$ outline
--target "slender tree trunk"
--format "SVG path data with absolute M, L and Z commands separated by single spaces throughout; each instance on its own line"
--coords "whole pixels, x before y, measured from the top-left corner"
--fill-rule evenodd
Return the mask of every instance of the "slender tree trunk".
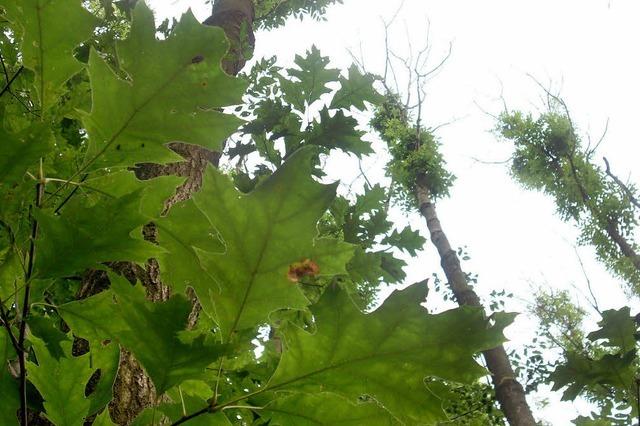
M 253 52 L 254 42 L 253 28 L 254 12 L 252 0 L 217 0 L 214 5 L 212 15 L 204 23 L 209 25 L 222 27 L 230 43 L 230 48 L 221 65 L 225 72 L 236 76 L 245 64 L 247 54 Z M 143 409 L 159 402 L 153 384 L 132 354 L 122 349 L 118 373 L 113 389 L 114 396 L 109 408 L 113 421 L 120 425 L 128 425 Z M 136 176 L 143 180 L 165 175 L 175 175 L 187 178 L 185 183 L 179 187 L 174 195 L 165 202 L 165 212 L 178 202 L 190 198 L 193 193 L 200 189 L 204 172 L 209 164 L 218 165 L 221 154 L 198 146 L 181 143 L 171 143 L 170 148 L 183 157 L 184 161 L 162 165 L 158 164 L 140 164 L 135 170 Z M 170 295 L 169 288 L 160 281 L 158 264 L 155 259 L 149 259 L 144 269 L 137 267 L 138 273 L 132 279 L 138 279 L 145 285 L 148 298 L 155 302 L 166 301 Z M 145 240 L 156 241 L 156 229 L 152 223 L 144 228 Z M 197 321 L 199 310 L 197 300 L 193 297 L 194 305 L 192 313 L 189 318 L 189 323 L 192 327 Z
M 479 297 L 468 283 L 465 273 L 462 271 L 459 259 L 456 253 L 452 248 L 444 232 L 437 216 L 435 206 L 431 199 L 427 179 L 423 176 L 419 176 L 416 188 L 416 196 L 418 200 L 420 211 L 427 223 L 432 242 L 437 249 L 441 259 L 441 264 L 451 289 L 459 305 L 482 307 Z M 497 399 L 510 425 L 515 426 L 535 426 L 536 423 L 526 400 L 523 387 L 517 380 L 503 345 L 483 352 L 483 356 L 491 375 Z
M 636 252 L 631 244 L 620 234 L 618 225 L 614 221 L 610 220 L 605 229 L 610 238 L 617 244 L 624 256 L 628 257 L 637 270 L 640 272 L 640 255 Z
M 632 245 L 619 231 L 619 225 L 615 219 L 608 218 L 604 230 L 612 241 L 617 245 L 624 256 L 630 259 L 630 260 L 635 267 L 640 273 L 640 254 L 637 253 Z M 568 159 L 571 169 L 572 176 L 579 189 L 583 201 L 590 214 L 596 219 L 602 216 L 601 214 L 591 201 L 591 198 L 586 190 L 582 179 L 579 177 L 577 168 L 572 157 L 570 155 Z M 609 166 L 607 161 L 607 173 L 610 174 Z M 636 200 L 632 199 L 629 201 L 633 202 Z

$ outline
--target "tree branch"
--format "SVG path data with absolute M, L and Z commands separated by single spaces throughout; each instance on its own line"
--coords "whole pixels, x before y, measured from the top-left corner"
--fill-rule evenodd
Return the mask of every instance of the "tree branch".
M 38 235 L 39 227 L 37 219 L 34 218 L 32 213 L 32 225 L 27 268 L 25 279 L 25 284 L 22 311 L 19 327 L 18 347 L 20 348 L 18 355 L 20 369 L 20 388 L 21 422 L 22 426 L 28 426 L 27 399 L 26 374 L 26 354 L 24 348 L 26 333 L 27 318 L 30 310 L 30 281 L 33 275 L 36 249 L 36 240 Z M 43 173 L 42 160 L 41 158 L 40 163 L 39 181 L 36 185 L 36 196 L 35 207 L 40 209 L 45 187 L 45 181 Z
M 606 174 L 613 179 L 616 184 L 621 188 L 629 200 L 635 207 L 640 209 L 640 202 L 634 195 L 633 191 L 625 184 L 611 171 L 610 164 L 606 157 L 603 157 L 606 167 Z
M 6 84 L 0 93 L 0 97 L 4 95 L 7 91 L 9 91 L 12 84 L 15 80 L 20 74 L 24 68 L 24 66 L 20 66 L 18 70 L 11 78 Z

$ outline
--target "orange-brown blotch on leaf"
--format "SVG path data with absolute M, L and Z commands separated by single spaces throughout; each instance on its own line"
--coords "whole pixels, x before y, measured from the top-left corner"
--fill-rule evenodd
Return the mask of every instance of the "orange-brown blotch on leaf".
M 290 265 L 287 275 L 287 278 L 292 282 L 298 282 L 302 277 L 307 276 L 316 276 L 319 272 L 320 268 L 315 262 L 309 259 L 305 259 L 299 262 L 295 262 Z

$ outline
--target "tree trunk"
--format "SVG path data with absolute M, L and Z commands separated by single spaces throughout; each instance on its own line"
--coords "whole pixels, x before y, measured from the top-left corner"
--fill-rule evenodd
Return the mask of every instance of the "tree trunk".
M 437 216 L 435 206 L 431 199 L 427 180 L 424 175 L 418 178 L 416 189 L 416 196 L 418 200 L 420 212 L 425 219 L 429 230 L 432 242 L 437 249 L 441 259 L 441 265 L 448 280 L 448 284 L 460 306 L 466 305 L 476 307 L 482 307 L 479 297 L 468 283 L 466 276 L 462 270 L 458 256 L 451 246 L 444 232 Z M 521 384 L 517 380 L 503 345 L 483 352 L 483 356 L 491 375 L 497 399 L 510 425 L 515 426 L 535 426 L 536 423 L 526 400 L 524 390 Z
M 220 65 L 229 75 L 237 75 L 246 62 L 246 55 L 253 51 L 254 41 L 253 28 L 254 12 L 252 0 L 218 0 L 214 3 L 212 16 L 203 23 L 209 25 L 222 27 L 230 43 L 230 49 Z M 153 384 L 132 354 L 125 350 L 121 350 L 119 369 L 113 389 L 114 393 L 113 399 L 109 405 L 109 410 L 113 421 L 120 425 L 128 425 L 143 409 L 159 402 Z M 166 175 L 175 175 L 187 178 L 185 183 L 178 188 L 173 196 L 165 202 L 164 213 L 176 203 L 187 199 L 201 187 L 203 174 L 209 164 L 218 165 L 221 154 L 198 146 L 181 143 L 171 143 L 169 147 L 183 157 L 185 161 L 167 164 L 139 164 L 134 171 L 138 178 L 144 180 Z M 136 267 L 138 272 L 134 279 L 138 279 L 145 285 L 148 299 L 157 302 L 166 301 L 170 295 L 169 288 L 160 281 L 158 265 L 156 259 L 150 259 L 144 268 Z M 145 240 L 156 241 L 156 229 L 152 223 L 144 228 Z M 189 325 L 195 325 L 200 308 L 195 298 L 193 310 L 189 318 Z

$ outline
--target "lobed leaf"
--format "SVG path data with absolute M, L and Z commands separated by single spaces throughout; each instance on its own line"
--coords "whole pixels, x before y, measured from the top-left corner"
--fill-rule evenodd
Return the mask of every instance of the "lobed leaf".
M 204 179 L 203 190 L 194 196 L 195 203 L 207 218 L 210 225 L 218 231 L 225 248 L 224 254 L 200 250 L 195 251 L 203 267 L 216 281 L 217 285 L 195 288 L 203 308 L 216 319 L 226 339 L 235 331 L 253 327 L 267 321 L 271 312 L 284 308 L 303 309 L 308 303 L 301 290 L 288 277 L 289 265 L 309 259 L 317 265 L 321 275 L 345 274 L 344 265 L 352 255 L 353 246 L 330 239 L 313 241 L 317 234 L 316 224 L 335 196 L 335 185 L 322 185 L 310 178 L 311 163 L 316 154 L 314 148 L 305 148 L 298 151 L 276 172 L 247 195 L 241 195 L 227 177 L 210 168 Z M 202 285 L 197 280 L 194 285 Z
M 10 20 L 19 27 L 21 35 L 21 50 L 24 66 L 35 72 L 35 87 L 42 105 L 42 110 L 46 110 L 56 102 L 65 82 L 82 69 L 83 65 L 73 57 L 75 48 L 90 37 L 98 20 L 83 7 L 81 0 L 1 0 L 0 6 L 4 7 Z
M 30 340 L 36 355 L 38 363 L 28 362 L 27 367 L 28 380 L 38 389 L 43 398 L 46 417 L 57 426 L 73 426 L 82 425 L 85 418 L 89 413 L 90 402 L 85 396 L 85 387 L 94 371 L 90 363 L 90 358 L 88 354 L 79 357 L 65 356 L 57 359 L 50 354 L 45 342 L 33 336 Z M 67 353 L 70 353 L 70 341 L 67 345 Z
M 86 114 L 83 120 L 89 135 L 89 143 L 85 168 L 92 169 L 116 166 L 127 166 L 143 162 L 161 163 L 181 159 L 178 155 L 169 150 L 164 144 L 177 141 L 203 146 L 218 151 L 223 140 L 237 128 L 241 121 L 232 116 L 221 112 L 219 108 L 239 102 L 246 85 L 242 80 L 226 75 L 219 66 L 229 46 L 222 29 L 200 24 L 190 12 L 185 13 L 165 40 L 156 40 L 153 14 L 143 2 L 138 2 L 133 14 L 133 21 L 129 39 L 117 43 L 117 51 L 120 65 L 127 76 L 126 80 L 115 74 L 97 52 L 91 51 L 89 69 L 92 85 L 93 106 L 90 114 Z
M 354 402 L 364 394 L 377 401 L 405 424 L 429 424 L 444 419 L 438 379 L 470 383 L 486 373 L 473 359 L 474 354 L 500 344 L 504 339 L 502 329 L 513 317 L 505 316 L 497 319 L 495 327 L 489 325 L 481 310 L 466 307 L 431 316 L 420 304 L 426 296 L 426 284 L 421 283 L 393 293 L 379 309 L 367 315 L 359 311 L 345 293 L 336 289 L 329 289 L 318 303 L 311 308 L 317 324 L 317 333 L 310 334 L 300 329 L 290 328 L 286 336 L 286 348 L 279 366 L 266 389 L 315 393 L 320 391 L 333 392 Z

